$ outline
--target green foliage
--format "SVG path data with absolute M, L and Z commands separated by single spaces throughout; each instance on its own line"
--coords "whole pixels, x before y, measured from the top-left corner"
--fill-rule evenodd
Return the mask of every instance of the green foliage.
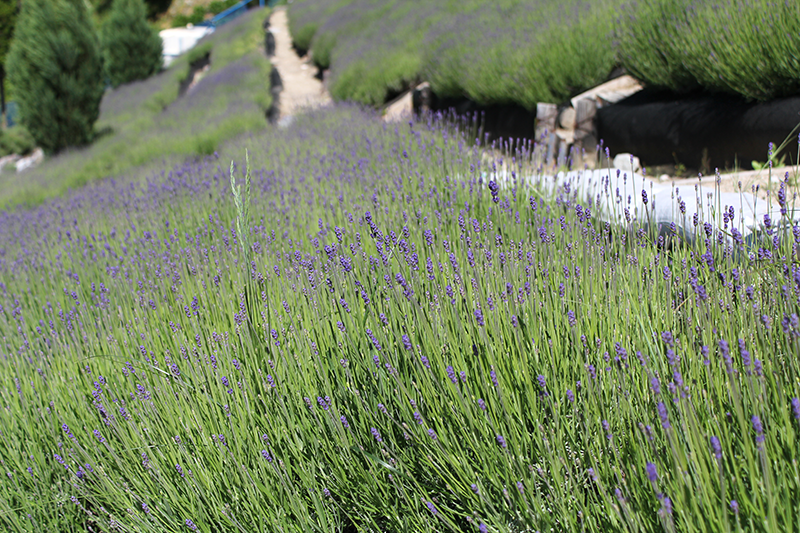
M 220 13 L 226 9 L 225 5 L 226 3 L 220 0 L 213 0 L 208 6 L 208 11 L 215 15 Z
M 209 56 L 213 48 L 213 41 L 207 41 L 198 44 L 186 53 L 186 62 L 191 65 L 204 58 L 207 56 Z
M 615 64 L 615 54 L 608 36 L 612 27 L 614 9 L 620 2 L 613 0 L 599 1 L 587 6 L 585 2 L 568 0 L 560 2 L 498 2 L 479 7 L 443 23 L 425 42 L 423 75 L 437 95 L 453 97 L 466 96 L 472 100 L 484 104 L 513 102 L 533 110 L 538 102 L 562 102 L 583 91 L 605 81 Z
M 85 144 L 92 139 L 94 124 L 99 114 L 100 102 L 104 91 L 102 58 L 96 32 L 83 2 L 75 0 L 54 0 L 46 2 L 24 2 L 16 27 L 14 41 L 7 57 L 7 68 L 10 82 L 14 87 L 22 122 L 45 151 L 52 153 L 68 146 Z
M 297 0 L 290 5 L 289 18 L 293 41 L 298 48 L 312 50 L 315 63 L 322 69 L 331 68 L 330 89 L 334 98 L 374 105 L 382 104 L 388 95 L 422 78 L 430 81 L 433 91 L 442 96 L 467 97 L 481 104 L 514 102 L 530 109 L 538 102 L 561 102 L 605 80 L 614 67 L 621 63 L 632 74 L 649 85 L 684 92 L 700 89 L 730 93 L 761 100 L 798 94 L 800 83 L 800 2 L 775 2 L 771 0 L 725 0 L 716 3 L 705 0 L 662 0 L 626 3 L 622 0 L 498 0 L 490 3 L 482 0 L 434 0 L 423 4 L 399 0 Z
M 195 152 L 199 155 L 206 155 L 204 156 L 212 155 L 216 151 L 217 147 L 216 141 L 214 138 L 207 136 L 200 136 L 195 141 Z
M 18 5 L 17 0 L 0 0 L 0 70 L 5 62 L 6 56 L 10 47 L 15 25 L 18 12 Z
M 207 11 L 212 14 L 216 15 L 238 3 L 238 0 L 213 0 L 208 6 Z
M 146 15 L 149 20 L 153 20 L 168 10 L 173 0 L 144 0 L 146 7 Z M 114 0 L 90 0 L 96 12 L 100 14 L 106 13 L 112 6 Z
M 0 129 L 0 157 L 12 154 L 25 155 L 32 151 L 36 145 L 35 141 L 29 132 L 22 126 L 19 125 L 5 130 Z
M 18 7 L 17 0 L 0 0 L 0 92 L 2 92 L 3 100 L 0 105 L 4 105 L 10 96 L 6 79 L 5 63 L 7 54 L 10 47 L 15 26 L 18 13 Z M 3 117 L 0 117 L 1 122 Z
M 190 24 L 198 24 L 204 21 L 207 15 L 216 15 L 238 3 L 240 0 L 215 0 L 207 6 L 203 5 L 198 5 L 194 7 L 191 15 L 180 14 L 174 17 L 172 23 L 172 27 L 181 27 Z
M 95 13 L 102 15 L 106 14 L 112 6 L 115 0 L 90 0 L 91 3 L 94 9 Z
M 639 2 L 626 8 L 615 27 L 620 61 L 630 73 L 651 86 L 686 92 L 701 88 L 708 90 L 741 95 L 749 99 L 764 100 L 797 94 L 800 89 L 800 58 L 796 52 L 800 47 L 800 2 L 775 2 L 768 0 L 723 0 L 719 2 L 692 0 L 657 0 L 649 2 Z
M 196 6 L 193 10 L 192 14 L 190 15 L 179 14 L 174 17 L 172 23 L 172 27 L 181 27 L 186 26 L 189 24 L 200 24 L 204 19 L 206 12 L 205 8 L 202 6 Z
M 157 32 L 147 22 L 145 16 L 145 6 L 142 0 L 114 0 L 113 9 L 102 26 L 101 39 L 107 74 L 113 87 L 149 77 L 159 71 L 162 65 L 162 42 Z

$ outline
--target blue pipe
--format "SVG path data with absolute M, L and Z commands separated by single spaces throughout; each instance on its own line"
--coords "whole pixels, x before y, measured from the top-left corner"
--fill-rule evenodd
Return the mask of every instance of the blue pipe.
M 242 1 L 231 7 L 221 12 L 211 19 L 201 23 L 197 26 L 205 26 L 216 27 L 219 23 L 223 19 L 239 10 L 246 7 L 250 3 L 254 0 L 242 0 Z M 262 6 L 264 5 L 264 0 L 259 0 L 259 5 Z

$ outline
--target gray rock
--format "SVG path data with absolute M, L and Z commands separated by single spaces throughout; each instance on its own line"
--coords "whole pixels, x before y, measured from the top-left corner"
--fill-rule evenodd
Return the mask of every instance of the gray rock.
M 22 172 L 39 164 L 44 160 L 44 151 L 40 148 L 36 148 L 28 157 L 21 158 L 17 161 L 16 166 L 17 173 Z
M 576 110 L 571 107 L 566 107 L 560 112 L 558 120 L 561 128 L 568 130 L 574 130 L 576 123 Z
M 544 103 L 537 103 L 536 117 L 535 134 L 537 140 L 540 140 L 545 131 L 552 133 L 555 129 L 558 112 L 556 104 Z
M 613 168 L 622 170 L 624 172 L 632 173 L 639 172 L 641 168 L 640 160 L 631 154 L 627 153 L 620 153 L 613 158 Z
M 0 158 L 0 172 L 2 172 L 4 167 L 16 163 L 20 158 L 20 156 L 16 154 L 12 154 L 7 156 Z

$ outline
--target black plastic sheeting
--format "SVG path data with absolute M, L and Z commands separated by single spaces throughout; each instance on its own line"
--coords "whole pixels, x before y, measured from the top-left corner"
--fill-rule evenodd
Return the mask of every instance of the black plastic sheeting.
M 800 118 L 800 95 L 766 102 L 749 102 L 735 96 L 700 94 L 681 94 L 645 89 L 615 104 L 600 108 L 597 113 L 597 135 L 612 154 L 631 153 L 639 157 L 645 166 L 681 164 L 688 168 L 712 172 L 714 168 L 731 169 L 736 165 L 740 168 L 749 169 L 752 161 L 766 162 L 770 141 L 777 147 L 786 139 L 791 139 L 780 155 L 787 154 L 786 163 L 797 163 L 798 137 Z M 489 141 L 500 138 L 514 138 L 535 139 L 536 112 L 514 104 L 482 105 L 465 98 L 443 98 L 431 93 L 428 105 L 431 111 L 452 112 L 477 121 Z M 414 93 L 414 110 L 419 113 L 422 103 Z
M 733 168 L 735 163 L 741 168 L 749 168 L 752 161 L 766 162 L 769 142 L 773 142 L 776 148 L 791 134 L 791 139 L 785 150 L 787 154 L 786 162 L 796 162 L 798 145 L 797 130 L 792 134 L 793 129 L 800 123 L 800 95 L 766 102 L 748 102 L 734 96 L 701 94 L 682 95 L 645 89 L 617 103 L 598 110 L 597 119 L 598 136 L 613 154 L 627 152 L 638 156 L 644 165 L 680 164 L 693 169 Z
M 460 116 L 473 119 L 490 141 L 501 138 L 508 139 L 514 138 L 535 139 L 535 127 L 536 111 L 527 109 L 519 105 L 511 104 L 482 105 L 468 99 L 444 98 L 432 94 L 429 105 L 431 111 L 454 112 Z M 417 114 L 422 104 L 415 93 L 414 110 Z

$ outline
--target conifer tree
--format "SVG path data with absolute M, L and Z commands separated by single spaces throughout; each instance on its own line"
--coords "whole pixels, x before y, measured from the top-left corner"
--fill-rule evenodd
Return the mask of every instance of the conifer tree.
M 162 65 L 162 42 L 157 32 L 147 24 L 145 6 L 143 0 L 114 0 L 111 11 L 102 28 L 101 39 L 106 71 L 112 86 L 116 87 L 122 84 L 149 77 L 159 71 Z
M 100 104 L 104 90 L 102 58 L 97 34 L 83 0 L 25 0 L 22 4 L 6 66 L 10 83 L 13 87 L 20 112 L 20 119 L 40 146 L 50 154 L 68 146 L 84 144 L 92 140 L 94 124 L 99 115 Z
M 0 0 L 0 116 L 5 113 L 6 96 L 5 93 L 5 64 L 6 56 L 10 47 L 18 11 L 18 0 Z

